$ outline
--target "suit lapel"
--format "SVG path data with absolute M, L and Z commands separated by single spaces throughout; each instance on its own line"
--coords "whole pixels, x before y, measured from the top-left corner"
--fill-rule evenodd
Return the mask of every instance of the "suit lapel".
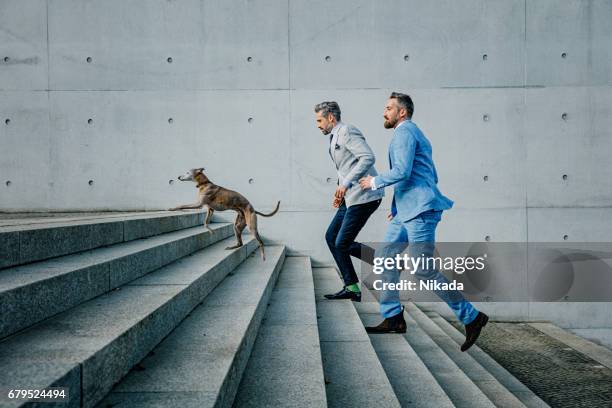
M 335 148 L 338 144 L 339 135 L 336 132 L 335 139 L 335 144 L 334 142 L 332 146 L 332 141 L 334 137 L 334 135 L 333 133 L 330 139 L 330 158 L 331 156 L 333 162 L 337 169 L 338 169 L 338 165 L 336 161 L 336 150 Z

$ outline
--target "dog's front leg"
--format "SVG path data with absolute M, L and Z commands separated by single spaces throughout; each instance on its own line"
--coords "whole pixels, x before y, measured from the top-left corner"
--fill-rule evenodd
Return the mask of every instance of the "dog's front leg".
M 183 205 L 169 209 L 169 211 L 175 211 L 185 209 L 198 209 L 202 207 L 203 207 L 204 203 L 201 201 L 198 202 L 198 203 Z

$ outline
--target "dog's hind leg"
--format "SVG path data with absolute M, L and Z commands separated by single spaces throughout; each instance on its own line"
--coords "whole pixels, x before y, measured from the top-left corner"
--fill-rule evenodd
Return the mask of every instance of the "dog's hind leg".
M 211 219 L 214 212 L 214 210 L 213 209 L 209 207 L 205 218 L 204 225 L 209 231 L 211 230 L 208 225 L 209 225 L 210 219 Z
M 258 233 L 257 226 L 257 217 L 254 211 L 253 211 L 246 214 L 247 223 L 250 231 L 258 242 L 261 253 L 262 258 L 265 262 L 265 257 L 264 244 L 261 238 Z
M 236 218 L 234 225 L 234 230 L 237 241 L 237 245 L 227 247 L 224 249 L 228 250 L 237 248 L 242 246 L 243 244 L 241 236 L 242 232 L 246 226 L 246 223 L 244 214 L 240 211 L 239 211 Z

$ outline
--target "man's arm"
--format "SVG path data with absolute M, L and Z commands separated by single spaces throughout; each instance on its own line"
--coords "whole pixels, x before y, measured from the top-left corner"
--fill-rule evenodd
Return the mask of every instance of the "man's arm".
M 391 167 L 389 172 L 379 174 L 373 181 L 374 185 L 376 189 L 386 187 L 394 184 L 403 180 L 407 180 L 411 175 L 413 163 L 415 155 L 417 142 L 414 136 L 409 130 L 397 132 L 390 145 Z
M 344 187 L 350 187 L 351 183 L 356 183 L 361 177 L 365 175 L 370 168 L 375 164 L 375 156 L 365 139 L 362 133 L 356 128 L 346 126 L 345 143 L 345 148 L 351 152 L 357 159 L 357 161 L 348 174 L 343 182 Z

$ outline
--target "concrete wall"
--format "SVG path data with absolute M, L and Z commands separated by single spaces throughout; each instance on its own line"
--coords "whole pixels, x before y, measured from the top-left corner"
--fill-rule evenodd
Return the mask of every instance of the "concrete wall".
M 417 105 L 414 119 L 431 139 L 442 191 L 456 202 L 439 227 L 439 240 L 458 241 L 553 241 L 612 241 L 612 46 L 612 1 L 502 0 L 368 1 L 240 0 L 0 0 L 0 211 L 120 210 L 161 209 L 194 200 L 194 187 L 171 180 L 190 167 L 204 166 L 213 181 L 244 193 L 258 209 L 267 210 L 281 199 L 281 214 L 259 222 L 267 239 L 281 242 L 323 264 L 331 261 L 322 236 L 333 213 L 330 205 L 336 174 L 327 154 L 326 139 L 315 127 L 312 105 L 323 100 L 339 101 L 345 121 L 361 127 L 378 157 L 378 169 L 386 169 L 386 148 L 392 133 L 383 129 L 382 109 L 390 90 L 409 92 Z M 382 240 L 390 193 L 385 204 L 363 231 L 361 240 Z

